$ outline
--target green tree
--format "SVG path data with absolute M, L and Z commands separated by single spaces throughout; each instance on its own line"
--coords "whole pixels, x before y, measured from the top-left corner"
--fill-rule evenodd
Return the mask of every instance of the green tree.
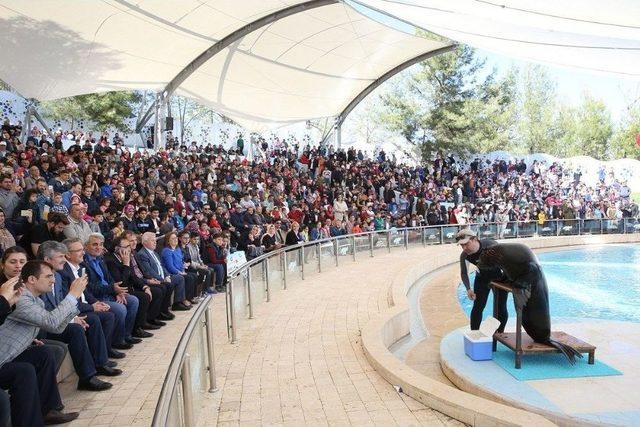
M 495 81 L 495 69 L 482 79 L 479 72 L 485 64 L 477 58 L 473 49 L 466 46 L 460 46 L 455 51 L 434 57 L 420 64 L 418 71 L 406 78 L 382 97 L 385 110 L 380 116 L 381 121 L 388 129 L 398 132 L 411 144 L 418 147 L 424 159 L 429 159 L 434 152 L 464 154 L 504 147 L 508 142 L 508 134 L 513 125 L 514 114 L 511 106 L 515 88 L 513 74 L 499 81 Z
M 576 112 L 576 118 L 573 132 L 575 139 L 574 147 L 579 147 L 580 151 L 576 150 L 571 154 L 583 154 L 601 160 L 607 160 L 609 153 L 609 141 L 613 133 L 613 126 L 610 114 L 606 106 L 602 100 L 598 100 L 585 93 L 582 103 Z
M 630 106 L 625 116 L 622 119 L 618 128 L 611 139 L 611 154 L 613 159 L 622 158 L 631 158 L 640 160 L 640 148 L 636 143 L 637 135 L 640 135 L 640 105 Z
M 129 131 L 130 129 L 124 121 L 132 116 L 134 105 L 140 98 L 139 94 L 131 92 L 118 91 L 120 92 L 110 92 L 81 95 L 60 100 L 48 101 L 43 104 L 45 115 L 56 120 L 68 120 L 73 128 L 78 120 L 87 120 L 92 122 L 97 130 L 104 130 L 110 126 L 122 131 Z
M 526 66 L 522 74 L 521 91 L 518 124 L 518 151 L 531 154 L 538 152 L 552 152 L 555 139 L 560 131 L 554 125 L 554 114 L 557 109 L 556 100 L 556 83 L 551 80 L 542 66 L 538 65 Z

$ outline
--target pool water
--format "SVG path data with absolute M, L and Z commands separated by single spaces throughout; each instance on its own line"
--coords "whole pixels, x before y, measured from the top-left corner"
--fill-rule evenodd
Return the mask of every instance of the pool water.
M 563 251 L 538 254 L 549 288 L 550 313 L 552 317 L 591 318 L 640 322 L 640 244 L 632 245 L 606 245 Z M 464 286 L 461 284 L 458 289 L 458 297 L 465 312 L 469 315 L 473 303 L 467 298 Z M 492 313 L 492 296 L 490 296 L 484 312 L 484 318 Z M 516 318 L 511 296 L 508 303 L 510 318 Z

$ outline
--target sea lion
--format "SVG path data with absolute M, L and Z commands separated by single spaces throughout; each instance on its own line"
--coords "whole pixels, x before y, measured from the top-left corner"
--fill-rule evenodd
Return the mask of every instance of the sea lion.
M 517 243 L 501 243 L 484 250 L 480 258 L 478 266 L 480 270 L 498 267 L 503 271 L 506 282 L 513 286 L 514 304 L 517 310 L 522 310 L 522 326 L 530 337 L 536 342 L 550 345 L 556 348 L 566 356 L 571 364 L 575 364 L 575 357 L 583 358 L 580 353 L 572 347 L 550 339 L 550 323 L 548 289 L 545 277 L 535 255 L 530 248 L 523 244 Z

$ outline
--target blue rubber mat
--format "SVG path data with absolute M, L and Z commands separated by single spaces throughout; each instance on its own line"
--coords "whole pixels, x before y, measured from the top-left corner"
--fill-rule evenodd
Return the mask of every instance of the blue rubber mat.
M 575 365 L 571 365 L 563 354 L 559 353 L 554 353 L 523 355 L 522 358 L 521 369 L 515 369 L 515 353 L 501 344 L 498 344 L 498 349 L 494 354 L 493 361 L 519 381 L 538 380 L 560 378 L 571 378 L 605 376 L 622 375 L 622 373 L 614 368 L 598 360 L 596 350 L 596 357 L 594 365 L 588 365 L 588 354 L 583 354 L 583 359 L 577 359 Z

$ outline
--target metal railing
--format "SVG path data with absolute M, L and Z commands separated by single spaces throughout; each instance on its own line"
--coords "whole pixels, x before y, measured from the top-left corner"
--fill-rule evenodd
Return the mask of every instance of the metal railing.
M 480 238 L 514 238 L 540 236 L 640 233 L 640 220 L 628 218 L 624 220 L 561 220 L 477 224 L 428 226 L 384 230 L 329 238 L 286 247 L 260 256 L 247 262 L 229 275 L 226 293 L 226 308 L 228 336 L 232 343 L 237 341 L 237 332 L 239 323 L 253 319 L 259 306 L 270 301 L 276 293 L 297 282 L 321 273 L 327 269 L 364 258 L 374 257 L 375 253 L 385 253 L 417 247 L 455 243 L 455 235 L 460 229 L 468 227 L 476 231 Z M 216 392 L 216 379 L 213 328 L 211 306 L 212 296 L 207 296 L 198 306 L 179 342 L 166 375 L 152 422 L 152 427 L 177 426 L 195 427 L 202 406 L 201 398 L 208 392 Z
M 181 338 L 175 351 L 164 381 L 152 422 L 152 427 L 179 426 L 194 427 L 202 406 L 201 399 L 206 392 L 213 392 L 217 390 L 216 379 L 214 345 L 212 309 L 211 305 L 212 297 L 207 295 L 199 304 Z
M 508 239 L 541 236 L 557 236 L 640 233 L 640 218 L 626 218 L 617 220 L 603 219 L 582 219 L 495 223 L 427 226 L 392 229 L 327 238 L 285 247 L 250 260 L 229 274 L 226 293 L 226 301 L 228 336 L 232 343 L 236 343 L 238 326 L 243 322 L 254 318 L 256 310 L 261 304 L 269 302 L 276 293 L 299 281 L 303 280 L 332 266 L 336 267 L 345 262 L 355 262 L 362 257 L 373 257 L 376 252 L 388 253 L 394 250 L 433 245 L 455 243 L 455 235 L 461 228 L 470 228 L 476 232 L 480 238 Z

